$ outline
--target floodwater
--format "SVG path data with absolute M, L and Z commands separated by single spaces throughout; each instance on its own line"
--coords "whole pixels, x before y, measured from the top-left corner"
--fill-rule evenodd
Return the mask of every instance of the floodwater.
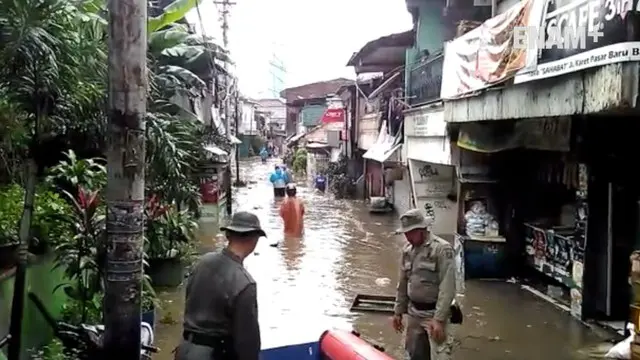
M 303 240 L 284 240 L 278 208 L 266 179 L 275 162 L 247 161 L 241 165 L 242 180 L 249 181 L 248 187 L 237 189 L 234 198 L 234 210 L 248 210 L 257 214 L 269 238 L 260 240 L 255 254 L 246 259 L 245 266 L 257 281 L 260 319 L 263 348 L 317 340 L 324 330 L 332 328 L 355 329 L 366 339 L 383 346 L 395 359 L 403 359 L 402 337 L 392 331 L 388 314 L 352 313 L 348 310 L 357 293 L 394 295 L 399 251 L 405 239 L 392 233 L 397 224 L 396 215 L 370 215 L 362 202 L 332 199 L 329 195 L 317 195 L 298 178 L 298 195 L 306 203 L 305 232 Z M 596 333 L 553 306 L 520 289 L 519 285 L 505 282 L 467 281 L 465 296 L 462 300 L 465 321 L 456 331 L 458 341 L 454 359 L 502 359 L 535 360 L 549 358 L 558 360 L 602 358 L 602 348 L 607 346 Z M 157 327 L 156 344 L 162 350 L 154 359 L 173 359 L 172 351 L 180 340 L 184 293 L 181 288 L 160 293 L 162 304 Z M 205 250 L 214 250 L 225 244 L 216 243 L 214 226 L 203 226 L 202 245 Z

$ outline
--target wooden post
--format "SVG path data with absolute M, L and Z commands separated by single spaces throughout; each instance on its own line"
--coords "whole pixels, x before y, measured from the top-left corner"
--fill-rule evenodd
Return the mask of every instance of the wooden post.
M 104 308 L 105 333 L 104 337 L 105 359 L 136 360 L 140 359 L 142 276 L 144 204 L 145 126 L 147 76 L 146 72 L 147 30 L 147 2 L 143 0 L 108 1 L 109 19 L 109 113 L 107 159 L 107 187 L 106 192 L 107 214 L 107 257 Z

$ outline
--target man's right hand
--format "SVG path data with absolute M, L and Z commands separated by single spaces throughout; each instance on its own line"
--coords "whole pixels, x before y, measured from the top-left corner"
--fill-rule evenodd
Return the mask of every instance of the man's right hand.
M 392 318 L 392 324 L 393 328 L 396 332 L 401 333 L 404 329 L 402 315 L 394 315 Z

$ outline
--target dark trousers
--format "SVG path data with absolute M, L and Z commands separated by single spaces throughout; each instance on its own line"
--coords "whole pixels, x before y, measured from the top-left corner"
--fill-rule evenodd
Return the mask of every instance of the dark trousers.
M 284 197 L 286 195 L 285 188 L 274 188 L 274 197 Z

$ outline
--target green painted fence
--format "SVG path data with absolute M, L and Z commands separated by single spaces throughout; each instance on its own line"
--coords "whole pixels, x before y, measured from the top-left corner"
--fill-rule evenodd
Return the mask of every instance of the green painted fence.
M 54 294 L 53 290 L 60 284 L 64 282 L 63 269 L 54 269 L 53 257 L 49 256 L 37 260 L 29 266 L 27 274 L 27 290 L 36 294 L 55 317 L 60 316 L 66 297 L 63 291 L 58 291 Z M 49 325 L 45 320 L 31 301 L 27 297 L 23 319 L 23 335 L 21 359 L 28 359 L 30 349 L 36 349 L 46 344 L 51 340 L 53 333 Z M 0 274 L 0 337 L 8 333 L 14 285 L 14 271 L 6 271 Z M 5 355 L 0 351 L 0 360 L 5 360 Z

